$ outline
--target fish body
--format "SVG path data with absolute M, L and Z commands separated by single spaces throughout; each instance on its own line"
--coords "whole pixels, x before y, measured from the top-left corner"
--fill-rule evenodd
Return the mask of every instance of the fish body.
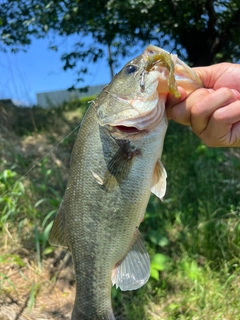
M 58 213 L 55 219 L 50 235 L 50 243 L 54 245 L 60 245 L 68 247 L 72 253 L 76 277 L 76 296 L 71 320 L 102 319 L 114 320 L 111 302 L 111 287 L 113 283 L 122 290 L 131 290 L 139 288 L 148 280 L 150 272 L 149 258 L 138 230 L 144 214 L 151 192 L 155 193 L 159 198 L 163 198 L 166 187 L 166 172 L 160 161 L 167 125 L 167 121 L 165 113 L 165 101 L 169 91 L 168 76 L 170 72 L 167 63 L 167 68 L 156 56 L 161 49 L 150 45 L 142 54 L 128 63 L 113 80 L 92 103 L 84 117 L 72 153 L 71 166 L 66 191 Z M 196 87 L 201 87 L 201 82 L 193 81 Z M 172 92 L 178 94 L 176 84 Z M 171 60 L 168 53 L 162 54 Z M 149 56 L 155 56 L 150 61 Z

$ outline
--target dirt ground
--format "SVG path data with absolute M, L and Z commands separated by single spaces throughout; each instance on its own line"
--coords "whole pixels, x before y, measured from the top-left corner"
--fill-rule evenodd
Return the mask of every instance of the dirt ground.
M 43 265 L 41 269 L 36 266 L 33 261 L 29 262 L 29 257 L 22 258 L 26 265 L 20 268 L 13 264 L 1 264 L 0 273 L 7 276 L 7 280 L 2 279 L 2 286 L 0 294 L 0 320 L 32 320 L 55 319 L 68 320 L 71 316 L 71 312 L 74 301 L 75 290 L 74 283 L 75 283 L 71 257 L 69 252 L 58 248 L 54 253 L 53 257 L 43 262 Z
M 32 247 L 30 243 L 26 247 L 18 244 L 12 235 L 8 231 L 6 226 L 6 230 L 0 230 L 0 320 L 29 320 L 58 319 L 66 320 L 70 319 L 75 295 L 75 282 L 71 256 L 67 250 L 57 249 L 47 259 L 42 261 L 42 266 L 37 265 L 36 254 L 31 248 L 28 252 L 27 247 Z M 47 154 L 54 147 L 45 135 L 37 134 L 21 137 L 17 135 L 14 129 L 18 115 L 17 109 L 12 106 L 2 106 L 0 103 L 0 160 L 3 164 L 3 169 L 0 165 L 0 170 L 4 170 L 4 163 L 10 164 L 14 164 L 16 154 L 19 154 L 30 159 L 33 164 Z M 68 166 L 70 157 L 70 151 L 65 148 L 51 152 L 50 159 L 60 167 L 65 180 L 67 179 Z M 10 258 L 3 262 L 3 257 L 9 254 L 14 255 L 21 258 L 25 265 L 21 266 Z M 64 132 L 59 135 L 53 136 L 54 140 L 60 141 Z M 63 127 L 61 123 L 59 127 Z

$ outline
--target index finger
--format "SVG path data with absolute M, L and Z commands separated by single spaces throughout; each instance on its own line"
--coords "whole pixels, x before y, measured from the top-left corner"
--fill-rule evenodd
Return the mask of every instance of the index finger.
M 230 89 L 226 88 L 222 88 L 211 92 L 210 93 L 208 89 L 208 93 L 203 97 L 194 103 L 191 110 L 191 117 L 190 121 L 194 131 L 198 136 L 205 130 L 209 123 L 209 121 L 215 111 L 237 100 L 236 94 Z
M 200 88 L 192 93 L 191 95 L 184 100 L 179 103 L 174 105 L 171 109 L 171 119 L 172 119 L 177 122 L 184 125 L 191 125 L 191 118 L 192 106 L 199 101 L 200 101 L 212 91 L 211 89 Z
M 166 111 L 167 117 L 168 119 L 172 119 L 172 110 L 173 106 L 178 105 L 183 101 L 185 100 L 187 96 L 187 92 L 181 87 L 178 87 L 178 90 L 181 96 L 179 97 L 181 98 L 176 98 L 173 94 L 169 93 L 167 98 L 166 105 Z

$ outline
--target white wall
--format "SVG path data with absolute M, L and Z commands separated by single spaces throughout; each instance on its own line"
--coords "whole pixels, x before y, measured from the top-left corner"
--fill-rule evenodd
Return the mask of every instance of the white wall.
M 63 103 L 63 102 L 73 100 L 71 99 L 80 98 L 86 96 L 90 96 L 99 94 L 102 90 L 105 85 L 97 85 L 99 86 L 95 86 L 89 87 L 87 92 L 81 92 L 78 90 L 74 90 L 70 91 L 66 90 L 63 90 L 48 92 L 37 93 L 37 105 L 43 108 L 56 107 Z

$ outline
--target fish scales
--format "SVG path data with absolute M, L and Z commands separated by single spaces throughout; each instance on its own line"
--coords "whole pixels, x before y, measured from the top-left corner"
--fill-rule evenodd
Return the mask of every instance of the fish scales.
M 154 65 L 149 65 L 148 56 L 161 49 L 150 46 L 138 57 L 127 64 L 90 106 L 84 118 L 73 149 L 68 183 L 62 203 L 52 228 L 49 241 L 53 244 L 67 246 L 72 253 L 76 278 L 76 296 L 71 320 L 103 319 L 110 320 L 114 318 L 111 302 L 111 287 L 114 283 L 123 290 L 130 290 L 139 288 L 149 279 L 149 259 L 138 229 L 144 215 L 151 191 L 160 198 L 164 196 L 166 185 L 166 173 L 160 161 L 167 125 L 165 110 L 165 103 L 168 91 L 166 75 L 164 79 L 164 83 L 161 87 L 166 88 L 164 92 L 159 92 L 159 82 L 166 68 L 152 58 Z M 202 85 L 194 80 L 194 89 Z M 144 78 L 144 84 L 142 74 L 149 69 Z

